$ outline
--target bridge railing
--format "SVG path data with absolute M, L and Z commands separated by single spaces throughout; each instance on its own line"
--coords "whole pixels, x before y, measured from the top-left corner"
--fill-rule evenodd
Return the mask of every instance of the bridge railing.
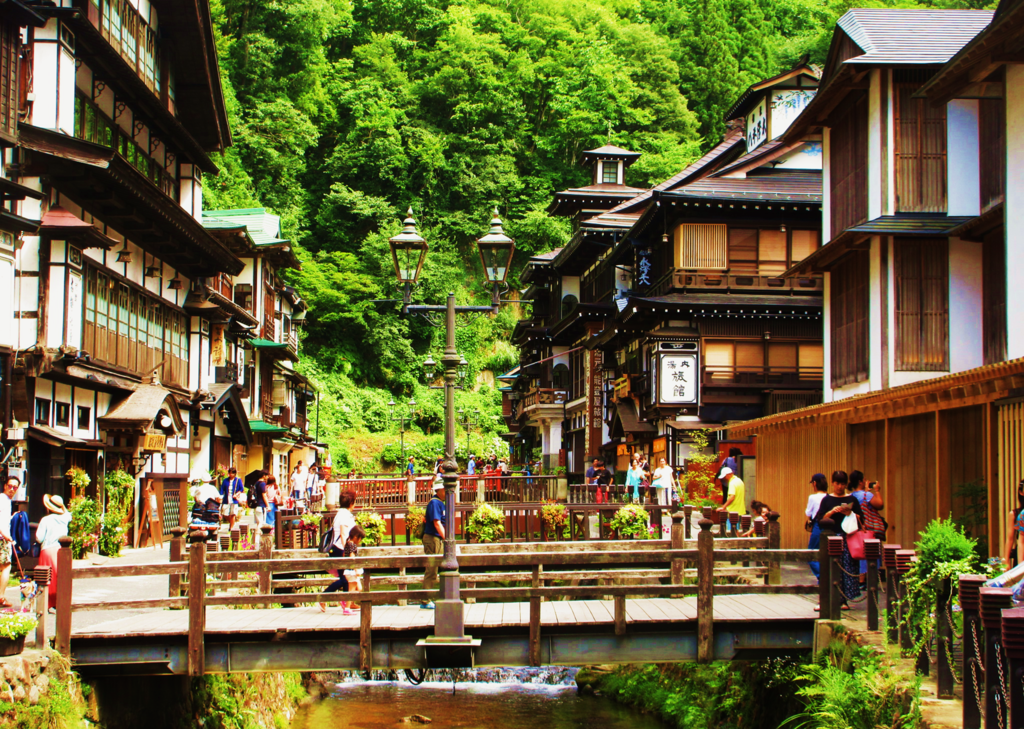
M 56 649 L 67 656 L 70 651 L 72 614 L 77 611 L 152 608 L 189 608 L 188 650 L 190 675 L 201 675 L 204 665 L 205 608 L 352 601 L 361 603 L 360 665 L 370 667 L 373 605 L 436 599 L 437 590 L 407 589 L 423 579 L 409 572 L 440 564 L 442 557 L 416 553 L 416 547 L 400 547 L 389 554 L 366 549 L 364 555 L 340 560 L 297 550 L 274 552 L 270 528 L 263 527 L 257 550 L 208 552 L 207 535 L 201 531 L 191 534 L 187 559 L 183 558 L 183 531 L 175 530 L 171 562 L 166 564 L 100 567 L 72 567 L 69 539 L 62 540 L 58 560 Z M 829 583 L 781 585 L 777 566 L 782 562 L 812 562 L 820 553 L 808 550 L 781 550 L 777 513 L 770 516 L 767 538 L 713 538 L 710 520 L 701 520 L 696 542 L 686 541 L 684 514 L 674 514 L 671 540 L 520 545 L 514 552 L 509 545 L 475 545 L 459 556 L 463 579 L 469 586 L 461 589 L 462 598 L 496 601 L 530 601 L 530 662 L 540 665 L 540 601 L 599 596 L 613 599 L 615 631 L 618 636 L 627 632 L 625 598 L 697 595 L 698 660 L 711 660 L 713 645 L 713 600 L 715 595 L 746 594 L 818 594 L 821 601 Z M 165 598 L 87 602 L 73 601 L 73 585 L 82 578 L 169 575 L 169 595 Z M 326 580 L 321 573 L 341 568 L 364 569 L 361 593 L 319 594 Z M 727 578 L 761 578 L 764 584 L 715 584 Z M 217 590 L 241 587 L 255 590 L 255 594 L 216 594 Z M 311 589 L 318 592 L 281 594 L 280 590 Z M 275 574 L 314 575 L 275 580 Z M 484 587 L 480 585 L 512 582 L 517 586 Z

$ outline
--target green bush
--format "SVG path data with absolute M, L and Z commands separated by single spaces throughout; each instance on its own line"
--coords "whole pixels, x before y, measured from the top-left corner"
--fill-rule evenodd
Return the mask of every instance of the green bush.
M 98 550 L 101 555 L 111 557 L 118 557 L 124 542 L 127 529 L 126 521 L 134 494 L 135 478 L 121 468 L 107 473 L 105 480 L 105 487 L 107 506 L 102 521 L 102 529 L 98 537 Z
M 480 542 L 494 542 L 503 538 L 505 531 L 504 523 L 505 519 L 503 511 L 485 502 L 478 502 L 467 523 L 465 531 Z
M 424 533 L 425 511 L 423 507 L 416 505 L 411 505 L 408 510 L 405 516 L 406 529 L 407 529 L 411 538 L 416 539 L 422 539 Z
M 963 562 L 974 564 L 977 560 L 977 542 L 966 534 L 963 529 L 951 520 L 938 519 L 930 522 L 920 534 L 920 538 L 916 545 L 918 573 L 924 577 L 930 576 L 940 564 L 946 563 Z
M 72 540 L 72 558 L 81 559 L 94 548 L 97 542 L 101 517 L 98 504 L 95 499 L 88 497 L 76 497 L 70 501 L 68 506 L 72 516 L 69 526 L 69 536 Z
M 386 523 L 383 517 L 375 511 L 369 510 L 360 510 L 355 515 L 355 520 L 357 524 L 363 528 L 366 534 L 363 540 L 362 545 L 370 547 L 379 546 L 383 541 L 386 531 Z

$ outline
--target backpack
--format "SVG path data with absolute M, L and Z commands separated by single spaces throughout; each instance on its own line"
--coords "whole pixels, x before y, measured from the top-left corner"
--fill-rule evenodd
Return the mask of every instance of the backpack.
M 32 548 L 31 535 L 31 531 L 27 512 L 19 511 L 12 517 L 10 525 L 10 532 L 14 542 L 14 546 L 19 556 L 29 556 Z
M 247 489 L 247 494 L 246 496 L 247 500 L 246 504 L 248 508 L 252 509 L 256 508 L 257 504 L 256 483 L 251 483 Z
M 329 553 L 335 541 L 335 532 L 332 524 L 332 526 L 322 536 L 317 550 L 321 553 Z

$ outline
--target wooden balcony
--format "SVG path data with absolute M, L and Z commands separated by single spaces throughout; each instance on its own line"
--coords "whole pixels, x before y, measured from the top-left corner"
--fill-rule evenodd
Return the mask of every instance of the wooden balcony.
M 672 277 L 672 289 L 723 291 L 766 292 L 820 293 L 823 289 L 823 278 L 821 275 L 795 278 L 782 278 L 777 275 L 769 275 L 753 273 L 717 272 L 703 272 L 676 270 Z
M 286 343 L 289 350 L 294 354 L 298 354 L 298 338 L 297 333 L 294 329 L 288 334 Z
M 270 422 L 274 422 L 275 416 L 274 411 L 274 407 L 271 393 L 262 393 L 260 399 L 260 413 L 263 420 Z
M 568 400 L 569 394 L 567 389 L 543 388 L 534 388 L 526 393 L 520 402 L 519 415 L 525 415 L 534 411 L 545 409 L 556 410 L 560 413 Z
M 306 414 L 296 414 L 294 420 L 294 426 L 304 433 L 304 434 L 308 432 L 308 419 Z
M 703 367 L 703 383 L 705 387 L 725 386 L 730 387 L 782 387 L 788 389 L 821 389 L 823 385 L 823 367 L 777 367 L 755 366 L 713 365 Z
M 211 288 L 217 293 L 229 300 L 233 300 L 233 284 L 231 276 L 222 272 L 210 280 Z

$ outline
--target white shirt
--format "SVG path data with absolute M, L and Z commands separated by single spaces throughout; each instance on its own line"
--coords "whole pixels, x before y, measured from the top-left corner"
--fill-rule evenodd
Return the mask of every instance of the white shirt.
M 197 490 L 195 499 L 197 502 L 205 504 L 208 500 L 213 499 L 219 503 L 221 500 L 221 494 L 219 489 L 212 484 L 204 483 Z
M 304 489 L 308 479 L 308 474 L 304 467 L 293 473 L 290 480 L 293 493 L 300 492 Z
M 657 488 L 667 488 L 672 486 L 674 473 L 672 467 L 668 465 L 665 465 L 655 470 L 653 474 L 653 485 Z
M 0 535 L 9 539 L 11 538 L 10 525 L 12 514 L 12 503 L 10 498 L 4 493 L 0 493 Z
M 355 517 L 349 509 L 343 508 L 337 512 L 333 524 L 335 536 L 335 541 L 331 545 L 343 550 L 351 528 L 356 525 Z
M 810 519 L 814 519 L 818 512 L 823 499 L 827 494 L 824 492 L 817 492 L 818 491 L 809 495 L 807 505 L 805 511 L 805 515 Z
M 51 513 L 41 519 L 38 525 L 36 533 L 36 540 L 44 550 L 59 545 L 59 538 L 68 535 L 71 512 L 66 512 L 62 514 Z

